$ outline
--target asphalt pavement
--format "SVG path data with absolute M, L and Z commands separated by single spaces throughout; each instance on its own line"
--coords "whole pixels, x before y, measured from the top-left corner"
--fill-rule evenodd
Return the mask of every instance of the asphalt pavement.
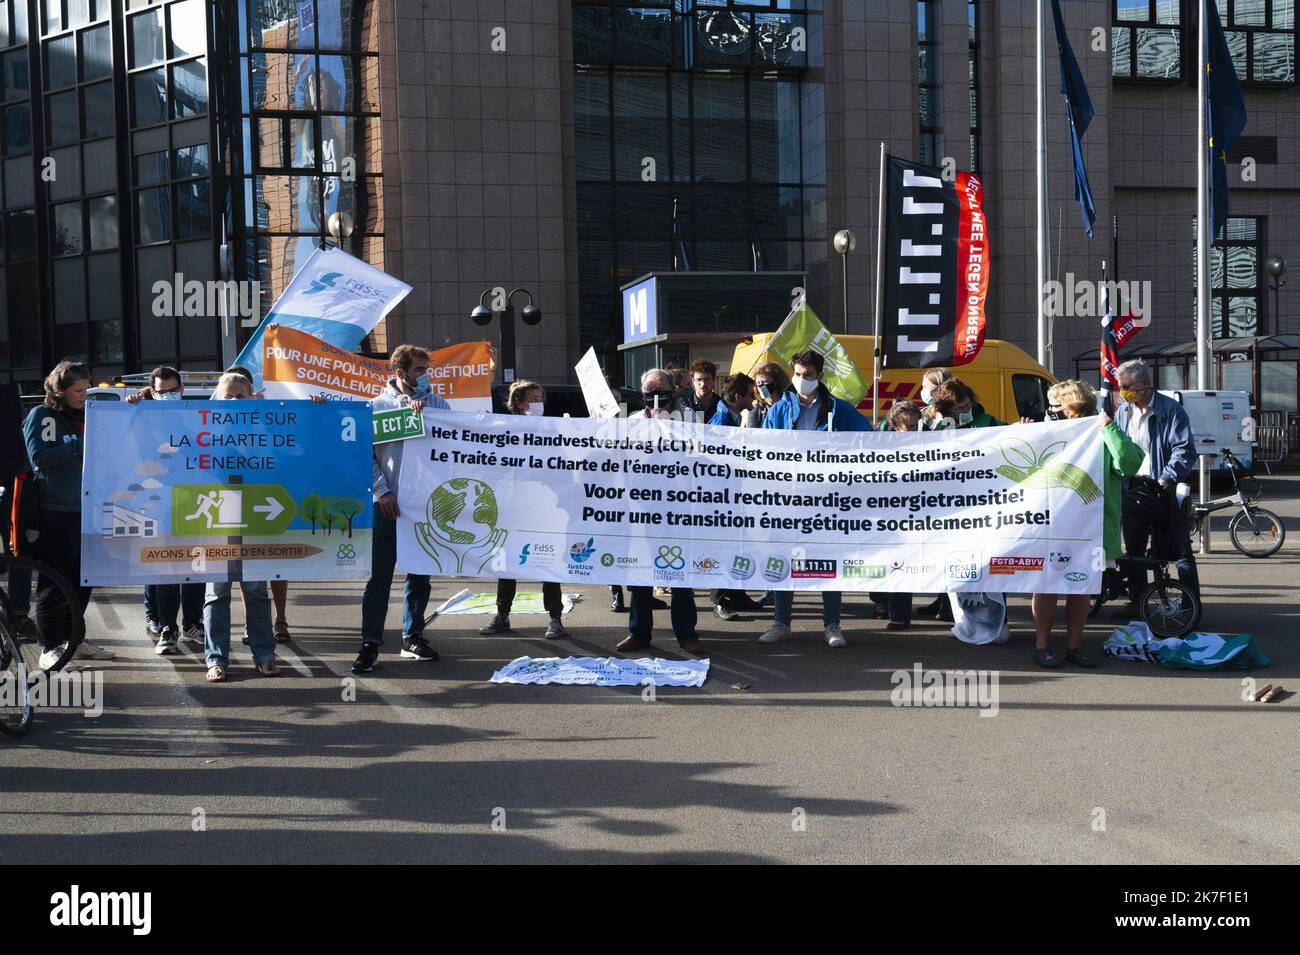
M 146 638 L 138 589 L 98 591 L 88 616 L 90 637 L 113 648 L 118 659 L 93 666 L 104 673 L 103 713 L 42 712 L 25 740 L 0 739 L 0 863 L 287 862 L 976 862 L 1191 863 L 1300 862 L 1300 695 L 1267 705 L 1243 700 L 1243 677 L 1300 691 L 1300 476 L 1266 478 L 1266 504 L 1284 515 L 1291 535 L 1282 554 L 1254 561 L 1232 552 L 1223 532 L 1200 562 L 1206 609 L 1201 630 L 1252 633 L 1273 665 L 1255 670 L 1200 673 L 1105 660 L 1099 670 L 1035 667 L 1028 599 L 1012 598 L 1010 643 L 971 648 L 950 637 L 947 624 L 920 620 L 910 632 L 888 632 L 863 595 L 845 599 L 845 650 L 822 643 L 816 597 L 796 600 L 795 640 L 769 647 L 753 640 L 770 621 L 752 614 L 726 624 L 709 615 L 706 594 L 699 592 L 700 632 L 711 651 L 711 677 L 699 689 L 620 688 L 494 685 L 487 679 L 500 664 L 522 655 L 609 655 L 625 633 L 626 617 L 611 612 L 605 587 L 579 587 L 567 642 L 541 639 L 547 617 L 515 614 L 510 636 L 479 637 L 486 616 L 440 617 L 427 634 L 443 658 L 435 664 L 398 658 L 399 587 L 395 587 L 381 667 L 357 679 L 348 670 L 357 650 L 361 584 L 292 583 L 289 618 L 295 639 L 281 652 L 282 678 L 260 678 L 237 643 L 229 684 L 206 685 L 201 653 L 159 658 Z M 891 704 L 895 672 L 982 669 L 999 678 L 996 716 L 968 707 L 899 707 Z M 1120 618 L 1106 607 L 1087 629 L 1093 652 Z M 491 584 L 434 579 L 433 606 L 464 587 L 489 590 Z M 661 612 L 655 645 L 660 656 L 681 658 Z

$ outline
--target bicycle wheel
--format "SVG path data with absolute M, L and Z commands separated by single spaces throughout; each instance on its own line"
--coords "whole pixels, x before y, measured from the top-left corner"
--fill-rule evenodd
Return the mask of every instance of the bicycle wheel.
M 1176 580 L 1166 579 L 1155 581 L 1146 588 L 1139 599 L 1139 615 L 1157 637 L 1182 637 L 1194 630 L 1200 619 L 1202 610 L 1200 601 L 1188 586 Z
M 1235 548 L 1246 556 L 1254 558 L 1266 558 L 1280 550 L 1285 540 L 1285 529 L 1279 518 L 1272 512 L 1259 508 L 1252 508 L 1235 515 L 1229 525 L 1230 537 Z
M 42 562 L 31 558 L 0 555 L 0 586 L 4 587 L 11 613 L 11 631 L 22 653 L 29 674 L 42 670 L 53 672 L 62 669 L 72 657 L 85 635 L 84 616 L 78 593 L 61 574 Z M 30 610 L 31 630 L 26 633 L 18 621 L 25 607 Z M 44 646 L 56 647 L 59 652 L 41 665 Z
M 25 659 L 12 630 L 7 603 L 0 597 L 0 734 L 12 737 L 22 736 L 29 730 L 33 718 L 33 707 L 30 700 Z

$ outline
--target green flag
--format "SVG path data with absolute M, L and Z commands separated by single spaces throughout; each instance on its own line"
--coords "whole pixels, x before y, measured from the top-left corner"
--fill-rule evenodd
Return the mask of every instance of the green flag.
M 823 379 L 829 391 L 834 395 L 856 406 L 870 392 L 870 385 L 840 343 L 805 303 L 793 310 L 768 342 L 767 351 L 790 366 L 792 357 L 805 350 L 811 348 L 824 356 L 825 364 Z

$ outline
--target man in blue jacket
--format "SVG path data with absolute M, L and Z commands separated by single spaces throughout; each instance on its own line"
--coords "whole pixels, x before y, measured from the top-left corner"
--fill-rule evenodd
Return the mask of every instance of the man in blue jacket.
M 1198 459 L 1188 415 L 1181 404 L 1155 390 L 1150 367 L 1140 360 L 1130 360 L 1120 365 L 1116 374 L 1123 403 L 1115 410 L 1114 421 L 1147 455 L 1136 476 L 1153 478 L 1163 488 L 1170 488 L 1187 479 Z M 1150 525 L 1137 519 L 1126 510 L 1123 516 L 1124 551 L 1129 554 L 1145 554 L 1151 531 Z M 1183 559 L 1177 562 L 1180 581 L 1186 583 L 1200 597 L 1198 572 L 1188 539 Z M 1146 584 L 1146 571 L 1139 568 L 1129 573 L 1130 590 L 1134 602 Z
M 763 427 L 769 429 L 831 431 L 871 431 L 871 424 L 851 404 L 833 396 L 823 383 L 824 359 L 820 353 L 810 349 L 795 355 L 791 362 L 793 373 L 791 386 L 772 407 L 764 420 Z M 774 590 L 774 624 L 758 638 L 760 643 L 776 643 L 789 637 L 794 593 L 790 590 Z M 840 627 L 842 593 L 834 591 L 822 591 L 822 616 L 825 637 L 829 646 L 837 648 L 847 645 Z

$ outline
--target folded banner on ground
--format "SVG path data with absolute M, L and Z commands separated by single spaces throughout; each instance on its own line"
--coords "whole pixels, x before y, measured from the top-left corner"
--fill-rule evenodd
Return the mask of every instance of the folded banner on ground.
M 371 408 L 364 402 L 336 402 L 318 405 L 309 402 L 225 401 L 213 403 L 147 401 L 134 406 L 111 401 L 88 404 L 82 491 L 82 585 L 283 579 L 362 579 L 369 576 L 371 544 Z
M 477 593 L 469 589 L 464 589 L 453 595 L 436 608 L 432 616 L 455 615 L 471 615 L 494 614 L 498 613 L 496 593 Z M 544 603 L 543 594 L 539 591 L 518 591 L 510 607 L 510 615 L 547 613 Z M 562 614 L 570 613 L 575 602 L 580 599 L 580 595 L 576 593 L 562 595 Z
M 990 251 L 987 220 L 982 207 L 983 192 L 980 177 L 959 171 L 954 182 L 945 181 L 941 170 L 890 156 L 887 169 L 884 305 L 881 347 L 886 367 L 960 366 L 975 360 L 985 338 L 985 305 L 989 284 Z
M 595 420 L 499 415 L 467 416 L 425 409 L 426 436 L 406 442 L 399 495 L 398 566 L 407 573 L 677 587 L 937 592 L 945 591 L 1094 593 L 1101 582 L 1101 441 L 1096 419 L 934 432 L 801 432 L 713 427 L 646 418 Z
M 526 656 L 515 659 L 493 674 L 489 681 L 498 683 L 618 686 L 640 686 L 645 685 L 695 687 L 702 686 L 708 677 L 709 660 L 669 660 L 661 658 L 631 660 L 616 658 L 531 658 Z
M 316 250 L 296 273 L 238 356 L 235 362 L 250 371 L 259 390 L 262 382 L 264 331 L 272 324 L 295 328 L 342 349 L 354 350 L 369 332 L 411 291 L 412 287 L 338 248 L 321 248 Z

